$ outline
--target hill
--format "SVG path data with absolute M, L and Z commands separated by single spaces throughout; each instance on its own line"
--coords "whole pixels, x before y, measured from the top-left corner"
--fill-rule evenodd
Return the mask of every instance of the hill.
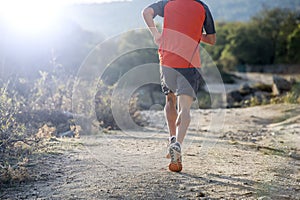
M 149 4 L 157 0 L 131 0 L 133 1 L 117 2 L 98 4 L 81 4 L 72 6 L 68 8 L 67 13 L 70 17 L 72 19 L 81 25 L 85 29 L 100 32 L 108 36 L 114 34 L 115 34 L 135 28 L 145 27 L 144 23 L 141 17 L 141 10 Z M 264 8 L 271 8 L 278 7 L 291 9 L 300 11 L 300 0 L 285 0 L 284 3 L 280 0 L 228 0 L 224 1 L 214 0 L 206 0 L 205 2 L 209 5 L 216 20 L 219 21 L 246 21 L 248 20 Z

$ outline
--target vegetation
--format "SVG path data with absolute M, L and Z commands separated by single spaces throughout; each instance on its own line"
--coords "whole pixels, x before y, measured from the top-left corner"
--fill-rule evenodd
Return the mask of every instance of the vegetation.
M 282 63 L 289 64 L 299 63 L 300 52 L 299 50 L 300 46 L 299 39 L 299 16 L 293 11 L 285 9 L 276 8 L 271 10 L 264 10 L 255 17 L 253 17 L 249 22 L 242 22 L 218 23 L 217 26 L 218 40 L 216 46 L 212 47 L 205 47 L 221 69 L 228 70 L 235 70 L 236 66 L 247 65 L 245 64 L 256 65 L 270 65 Z
M 0 73 L 0 184 L 26 180 L 28 173 L 23 167 L 29 162 L 28 158 L 34 149 L 38 148 L 41 138 L 50 138 L 66 131 L 77 131 L 81 128 L 85 131 L 87 127 L 76 127 L 73 114 L 84 113 L 79 120 L 86 120 L 85 124 L 90 123 L 94 113 L 102 128 L 113 129 L 119 129 L 118 125 L 115 120 L 111 109 L 113 92 L 122 77 L 136 67 L 151 63 L 156 67 L 158 62 L 157 50 L 153 43 L 152 38 L 147 30 L 137 30 L 123 34 L 104 43 L 104 51 L 98 53 L 96 47 L 94 50 L 95 56 L 90 56 L 85 60 L 89 53 L 103 38 L 96 34 L 85 30 L 71 20 L 64 20 L 58 27 L 58 31 L 54 33 L 48 38 L 30 38 L 13 36 L 0 22 L 0 30 L 2 30 L 4 40 L 0 40 L 0 56 L 1 62 Z M 221 22 L 217 23 L 218 41 L 215 47 L 204 46 L 205 48 L 216 62 L 227 82 L 233 82 L 230 74 L 222 72 L 235 70 L 236 66 L 249 64 L 256 65 L 272 65 L 277 63 L 300 64 L 300 31 L 299 18 L 294 11 L 276 8 L 263 11 L 249 21 L 245 22 Z M 115 100 L 121 112 L 126 108 L 132 119 L 139 125 L 144 125 L 138 109 L 150 109 L 149 105 L 142 104 L 147 100 L 150 105 L 163 104 L 163 100 L 156 100 L 163 97 L 157 84 L 150 83 L 136 88 L 129 101 L 125 102 L 123 98 Z M 300 87 L 298 82 L 287 95 L 271 100 L 271 103 L 300 103 Z M 204 92 L 199 102 L 200 107 L 209 107 L 211 103 L 210 95 Z M 81 96 L 86 98 L 74 99 L 74 86 L 81 87 Z M 252 98 L 249 104 L 254 105 L 267 103 L 269 101 Z M 156 68 L 145 75 L 159 79 L 159 72 Z M 100 67 L 104 72 L 101 77 L 92 78 Z M 141 74 L 135 74 L 128 79 L 142 79 Z M 88 65 L 89 69 L 81 69 L 83 61 Z M 110 57 L 114 58 L 107 66 L 105 62 Z M 269 86 L 258 86 L 269 91 Z M 97 85 L 96 92 L 92 85 Z M 77 76 L 79 70 L 81 77 Z M 75 109 L 77 113 L 72 113 Z
M 112 92 L 115 86 L 110 86 L 104 85 L 100 80 L 97 95 L 93 94 L 93 90 L 88 88 L 88 82 L 85 83 L 86 96 L 95 96 L 91 99 L 96 108 L 85 116 L 76 119 L 85 120 L 82 127 L 74 122 L 75 114 L 72 113 L 72 93 L 73 87 L 77 79 L 71 75 L 61 74 L 57 74 L 54 72 L 40 72 L 40 77 L 34 80 L 30 80 L 23 78 L 15 77 L 13 81 L 9 81 L 0 85 L 0 148 L 0 185 L 7 184 L 17 183 L 29 180 L 31 176 L 25 167 L 30 165 L 30 158 L 32 153 L 38 151 L 43 145 L 44 140 L 50 141 L 54 137 L 63 137 L 66 132 L 73 131 L 71 137 L 76 137 L 82 129 L 86 132 L 91 132 L 90 127 L 87 123 L 91 122 L 92 112 L 96 112 L 97 118 L 102 128 L 111 129 L 119 129 L 112 114 L 111 105 Z M 137 124 L 144 125 L 136 105 L 137 98 L 131 98 L 129 109 L 130 114 Z M 77 112 L 82 113 L 87 113 L 85 108 L 93 105 L 88 104 L 78 105 Z M 124 106 L 124 101 L 120 105 Z
M 276 104 L 281 103 L 298 104 L 300 104 L 300 82 L 296 83 L 295 83 L 290 91 L 285 94 L 284 95 L 275 97 L 271 99 L 270 103 Z

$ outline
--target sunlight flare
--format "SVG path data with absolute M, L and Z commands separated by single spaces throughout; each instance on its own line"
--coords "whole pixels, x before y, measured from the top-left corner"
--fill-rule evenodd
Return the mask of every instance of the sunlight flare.
M 50 30 L 56 22 L 61 12 L 63 4 L 58 1 L 54 1 L 28 0 L 24 1 L 16 0 L 12 0 L 8 1 L 4 1 L 0 3 L 0 15 L 5 24 L 11 29 L 16 32 L 20 34 L 38 34 Z

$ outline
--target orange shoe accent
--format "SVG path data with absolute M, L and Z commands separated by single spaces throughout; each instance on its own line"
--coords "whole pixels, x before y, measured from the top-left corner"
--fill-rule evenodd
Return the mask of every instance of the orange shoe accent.
M 169 170 L 173 172 L 178 172 L 182 171 L 182 163 L 181 162 L 173 163 L 171 162 L 169 165 Z

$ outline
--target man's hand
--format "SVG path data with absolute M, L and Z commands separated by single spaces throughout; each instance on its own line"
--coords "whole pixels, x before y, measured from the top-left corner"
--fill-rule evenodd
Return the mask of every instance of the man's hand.
M 162 34 L 158 32 L 155 32 L 153 36 L 155 44 L 159 46 L 161 42 Z
M 201 42 L 211 45 L 215 45 L 216 41 L 216 34 L 202 34 L 202 37 Z

